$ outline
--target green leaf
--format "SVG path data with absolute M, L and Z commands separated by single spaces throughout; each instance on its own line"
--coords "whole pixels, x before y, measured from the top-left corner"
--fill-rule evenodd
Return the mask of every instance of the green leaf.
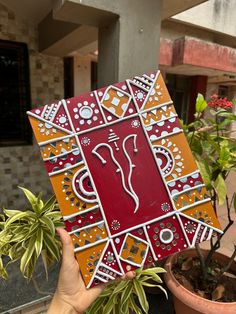
M 225 117 L 231 121 L 236 121 L 236 115 L 232 113 L 226 111 L 226 112 L 219 113 L 218 116 L 223 117 Z
M 111 284 L 107 286 L 106 287 L 100 295 L 102 297 L 106 297 L 110 296 L 113 292 L 114 288 L 114 286 L 115 285 Z
M 43 244 L 44 242 L 45 246 L 54 258 L 58 261 L 60 260 L 60 258 L 59 245 L 58 247 L 55 241 L 55 239 L 53 239 L 50 235 L 45 232 L 44 235 Z
M 34 236 L 37 231 L 39 227 L 39 223 L 38 222 L 34 222 L 36 223 L 33 223 L 30 227 L 26 237 L 27 238 L 31 237 L 33 234 Z
M 5 224 L 5 227 L 7 227 L 14 222 L 18 220 L 29 220 L 36 217 L 34 213 L 27 211 L 25 212 L 21 212 L 16 214 L 7 220 Z
M 140 308 L 138 306 L 135 301 L 135 299 L 133 295 L 131 295 L 130 298 L 130 303 L 132 307 L 132 310 L 133 308 L 135 314 L 142 314 L 142 312 Z
M 44 204 L 41 198 L 42 197 L 42 193 L 41 191 L 38 195 L 37 199 L 37 203 L 38 203 L 40 209 L 42 209 L 44 206 Z
M 162 280 L 157 274 L 153 273 L 152 275 L 152 279 L 157 282 L 160 283 L 164 282 Z
M 24 250 L 22 246 L 21 247 L 21 243 L 17 243 L 15 244 L 10 248 L 9 252 L 9 256 L 13 262 L 14 261 L 15 261 L 22 257 Z
M 144 286 L 151 287 L 156 287 L 159 285 L 155 284 L 151 284 L 147 282 L 144 282 L 140 283 Z
M 107 299 L 108 298 L 103 298 L 99 297 L 86 312 L 86 314 L 94 314 L 98 312 L 99 310 L 103 305 Z
M 25 274 L 26 269 L 34 252 L 35 237 L 32 237 L 29 241 L 27 247 L 27 248 L 21 259 L 20 265 L 20 269 L 23 275 L 24 274 Z
M 5 268 L 4 267 L 3 262 L 1 256 L 0 257 L 0 277 L 1 277 L 6 280 L 8 279 L 8 274 Z
M 37 259 L 36 256 L 35 252 L 33 252 L 32 256 L 26 269 L 25 274 L 24 274 L 27 279 L 31 279 L 32 276 L 35 269 Z
M 197 159 L 195 160 L 202 176 L 204 182 L 207 188 L 210 189 L 212 185 L 211 184 L 211 172 L 209 166 L 205 161 L 206 160 L 199 160 Z
M 147 281 L 152 280 L 152 276 L 142 276 L 138 278 L 140 282 L 144 282 Z
M 225 202 L 227 191 L 226 185 L 221 173 L 220 172 L 215 181 L 215 184 L 214 184 L 218 200 L 219 206 L 223 205 Z
M 125 289 L 123 291 L 121 295 L 121 299 L 122 309 L 124 305 L 125 304 L 127 303 L 128 305 L 128 300 L 132 292 L 133 288 L 133 281 L 131 280 L 129 280 L 129 282 Z
M 113 301 L 114 295 L 112 294 L 109 299 L 106 303 L 105 307 L 104 305 L 103 313 L 104 313 L 108 314 L 111 313 L 112 309 L 113 309 L 114 303 Z
M 42 208 L 42 212 L 45 212 L 49 210 L 52 210 L 56 204 L 56 199 L 54 194 L 44 205 L 43 210 Z
M 22 228 L 22 231 L 17 234 L 17 233 L 12 235 L 11 242 L 15 242 L 15 243 L 24 241 L 29 231 L 30 230 L 26 230 L 29 228 L 23 230 Z
M 36 203 L 37 203 L 37 199 L 36 197 L 32 192 L 25 188 L 18 186 L 24 193 L 26 197 L 30 203 L 32 205 Z
M 39 257 L 40 254 L 42 250 L 43 244 L 43 230 L 39 227 L 37 231 L 35 245 L 36 256 Z
M 152 267 L 154 268 L 149 268 L 142 271 L 142 276 L 143 274 L 152 275 L 153 273 L 157 274 L 155 273 L 166 273 L 166 270 L 164 268 L 160 267 Z
M 204 98 L 205 97 L 201 94 L 199 92 L 196 100 L 196 103 L 195 108 L 196 106 L 196 111 L 197 113 L 201 113 L 205 110 L 208 105 Z
M 3 209 L 4 214 L 8 217 L 10 217 L 15 216 L 13 215 L 23 212 L 19 210 L 13 210 Z
M 140 304 L 142 307 L 144 311 L 144 312 L 148 314 L 149 306 L 149 304 L 148 304 L 144 290 L 141 284 L 138 280 L 134 279 L 133 282 L 134 283 L 134 287 L 136 294 L 138 297 Z
M 157 285 L 158 288 L 163 291 L 167 299 L 168 299 L 168 295 L 166 291 L 161 285 Z
M 129 314 L 129 300 L 128 300 L 124 303 L 123 304 L 120 300 L 119 312 L 117 313 L 125 314 Z
M 41 251 L 41 255 L 45 271 L 46 277 L 47 280 L 48 278 L 48 265 L 49 267 L 48 262 L 47 249 L 46 251 L 45 249 Z
M 39 218 L 39 221 L 49 229 L 51 234 L 54 236 L 55 236 L 55 227 L 53 222 L 52 221 L 52 220 L 45 216 L 43 216 Z
M 124 281 L 120 281 L 115 288 L 113 292 L 113 294 L 119 293 L 121 291 L 128 285 L 128 280 L 122 280 Z

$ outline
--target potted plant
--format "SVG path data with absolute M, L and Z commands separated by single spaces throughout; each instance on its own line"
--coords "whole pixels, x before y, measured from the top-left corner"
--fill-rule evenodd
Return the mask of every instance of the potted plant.
M 217 215 L 220 206 L 225 205 L 227 213 L 228 222 L 224 229 L 224 233 L 215 237 L 211 240 L 209 250 L 202 251 L 198 244 L 191 250 L 171 256 L 167 261 L 165 267 L 167 271 L 165 278 L 166 283 L 174 296 L 175 309 L 177 314 L 184 313 L 192 314 L 201 313 L 215 313 L 217 312 L 227 314 L 236 313 L 236 262 L 233 261 L 236 256 L 236 246 L 234 245 L 231 257 L 227 257 L 221 254 L 216 252 L 220 247 L 222 238 L 229 228 L 233 226 L 233 220 L 231 217 L 231 212 L 233 208 L 236 210 L 236 194 L 230 197 L 227 189 L 226 180 L 229 174 L 236 171 L 236 139 L 232 137 L 231 122 L 236 120 L 236 116 L 232 111 L 234 105 L 234 101 L 230 101 L 226 98 L 221 98 L 214 94 L 208 103 L 200 93 L 196 101 L 196 111 L 194 121 L 189 124 L 183 124 L 184 130 L 193 153 L 202 175 L 205 184 L 211 197 L 214 209 Z
M 64 226 L 60 212 L 54 196 L 44 203 L 41 198 L 41 193 L 36 197 L 33 193 L 26 189 L 21 187 L 30 204 L 30 208 L 24 211 L 4 209 L 2 214 L 0 214 L 0 277 L 7 279 L 8 277 L 7 268 L 10 263 L 18 263 L 20 266 L 20 270 L 24 277 L 30 280 L 34 280 L 33 275 L 37 261 L 41 258 L 43 262 L 46 274 L 48 277 L 48 269 L 51 265 L 60 260 L 61 246 L 59 239 L 56 233 L 56 228 Z M 99 313 L 107 314 L 112 313 L 138 313 L 142 314 L 143 312 L 148 313 L 149 305 L 144 290 L 145 287 L 154 287 L 159 289 L 167 295 L 165 289 L 161 286 L 162 280 L 158 274 L 166 272 L 162 267 L 154 267 L 149 269 L 140 269 L 136 270 L 136 277 L 132 280 L 118 281 L 112 282 L 107 286 L 99 298 L 92 305 L 87 312 L 88 314 Z M 35 285 L 37 289 L 37 283 Z
M 2 214 L 0 214 L 0 277 L 7 279 L 8 277 L 7 268 L 9 264 L 19 262 L 21 272 L 25 278 L 31 279 L 36 265 L 37 260 L 41 257 L 45 268 L 46 276 L 48 275 L 48 268 L 54 263 L 60 260 L 60 243 L 59 239 L 56 235 L 56 227 L 63 227 L 63 224 L 60 212 L 54 196 L 52 197 L 45 203 L 41 200 L 41 192 L 37 197 L 27 189 L 21 187 L 31 206 L 31 208 L 24 210 L 26 211 L 4 209 Z

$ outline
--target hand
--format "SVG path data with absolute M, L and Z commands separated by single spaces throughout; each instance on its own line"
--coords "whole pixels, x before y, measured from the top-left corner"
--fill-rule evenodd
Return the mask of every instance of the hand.
M 48 310 L 48 314 L 61 314 L 59 313 L 68 314 L 81 314 L 85 312 L 88 308 L 96 299 L 104 289 L 106 285 L 102 284 L 87 290 L 86 288 L 79 270 L 79 266 L 74 256 L 74 248 L 70 237 L 68 233 L 63 229 L 56 229 L 61 239 L 62 245 L 62 261 L 57 288 L 49 308 Z M 130 270 L 122 279 L 134 279 L 135 273 Z

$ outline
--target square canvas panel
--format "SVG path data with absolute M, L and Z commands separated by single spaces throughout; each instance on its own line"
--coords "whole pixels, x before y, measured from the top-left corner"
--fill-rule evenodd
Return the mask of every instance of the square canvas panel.
M 110 281 L 122 275 L 126 272 L 162 259 L 169 255 L 193 246 L 197 243 L 210 239 L 214 234 L 222 232 L 212 206 L 211 201 L 184 134 L 174 107 L 160 72 L 140 76 L 85 94 L 38 108 L 28 112 L 30 121 L 62 213 L 66 229 L 71 236 L 84 281 L 87 287 Z

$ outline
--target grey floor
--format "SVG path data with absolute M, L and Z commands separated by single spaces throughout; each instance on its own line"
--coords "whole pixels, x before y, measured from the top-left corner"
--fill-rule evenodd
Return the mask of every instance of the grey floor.
M 4 312 L 39 299 L 47 295 L 47 292 L 54 293 L 57 282 L 59 267 L 58 265 L 53 267 L 50 271 L 48 281 L 46 280 L 44 271 L 43 267 L 40 263 L 37 267 L 37 274 L 35 278 L 38 288 L 46 294 L 44 295 L 40 294 L 36 289 L 34 284 L 32 282 L 28 282 L 21 274 L 18 269 L 19 269 L 19 265 L 12 265 L 9 269 L 9 280 L 5 281 L 2 279 L 0 279 L 0 314 Z M 168 301 L 163 293 L 154 294 L 147 293 L 148 302 L 150 307 L 149 314 L 174 314 L 173 304 L 172 297 L 170 293 L 168 293 Z

